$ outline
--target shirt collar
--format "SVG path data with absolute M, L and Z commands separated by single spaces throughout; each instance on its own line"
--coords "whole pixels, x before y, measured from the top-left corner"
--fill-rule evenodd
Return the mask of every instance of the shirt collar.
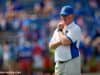
M 68 26 L 67 24 L 67 29 L 68 29 L 72 28 L 75 23 L 73 22 L 71 22 Z

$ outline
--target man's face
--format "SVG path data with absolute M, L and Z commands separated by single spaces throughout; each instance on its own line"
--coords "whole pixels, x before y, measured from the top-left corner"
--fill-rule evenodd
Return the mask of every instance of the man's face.
M 68 25 L 71 21 L 72 23 L 73 15 L 71 14 L 69 15 L 65 15 L 61 16 L 61 20 L 63 20 L 65 24 L 67 24 Z

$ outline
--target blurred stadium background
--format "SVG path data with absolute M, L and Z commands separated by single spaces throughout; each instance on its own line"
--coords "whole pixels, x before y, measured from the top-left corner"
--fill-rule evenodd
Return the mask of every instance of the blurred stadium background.
M 51 37 L 53 31 L 56 27 L 56 26 L 59 21 L 59 12 L 62 6 L 69 4 L 73 6 L 75 10 L 75 22 L 81 27 L 82 31 L 82 37 L 80 45 L 81 58 L 81 71 L 83 75 L 100 75 L 100 0 L 0 0 L 0 72 L 6 72 L 8 71 L 19 72 L 23 73 L 20 75 L 53 75 L 54 71 L 54 63 L 53 61 L 54 51 L 48 49 L 48 43 Z

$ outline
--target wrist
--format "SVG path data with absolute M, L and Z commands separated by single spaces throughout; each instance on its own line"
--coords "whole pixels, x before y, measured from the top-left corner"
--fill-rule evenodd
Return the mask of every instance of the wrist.
M 58 29 L 58 32 L 62 32 L 64 30 L 62 29 Z

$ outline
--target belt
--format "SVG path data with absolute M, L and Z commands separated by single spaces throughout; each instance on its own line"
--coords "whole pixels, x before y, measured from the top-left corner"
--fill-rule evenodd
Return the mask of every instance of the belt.
M 64 61 L 59 61 L 57 62 L 61 64 L 66 63 L 68 62 L 73 59 L 70 59 L 71 60 Z
M 58 61 L 58 63 L 63 64 L 63 63 L 66 63 L 76 58 L 70 59 L 66 61 Z M 76 57 L 77 58 L 77 57 Z

